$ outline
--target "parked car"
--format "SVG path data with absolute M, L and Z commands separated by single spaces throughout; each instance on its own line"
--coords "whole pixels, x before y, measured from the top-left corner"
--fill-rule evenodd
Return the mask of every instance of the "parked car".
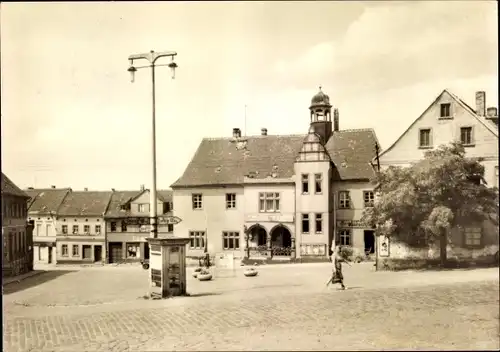
M 141 259 L 141 264 L 143 269 L 146 270 L 150 269 L 149 268 L 149 259 L 143 259 L 142 261 Z

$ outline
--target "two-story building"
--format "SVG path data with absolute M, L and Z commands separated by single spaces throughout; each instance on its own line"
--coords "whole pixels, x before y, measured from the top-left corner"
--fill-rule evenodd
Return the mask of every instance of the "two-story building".
M 7 176 L 2 173 L 1 184 L 2 224 L 3 258 L 2 259 L 2 277 L 10 277 L 26 273 L 33 270 L 33 247 L 32 226 L 27 223 L 27 207 L 29 196 L 13 183 Z
M 189 237 L 188 256 L 200 256 L 206 250 L 211 253 L 232 252 L 236 257 L 267 257 L 285 259 L 314 257 L 314 258 L 327 258 L 333 239 L 345 245 L 357 246 L 362 252 L 366 247 L 373 248 L 373 232 L 365 236 L 364 230 L 372 230 L 360 223 L 365 192 L 371 192 L 373 187 L 369 180 L 375 175 L 371 160 L 375 155 L 377 140 L 373 129 L 339 130 L 339 110 L 333 109 L 328 96 L 321 91 L 312 98 L 310 109 L 310 128 L 307 135 L 269 135 L 264 127 L 258 136 L 241 137 L 241 129 L 234 128 L 232 138 L 204 138 L 182 176 L 171 186 L 174 192 L 175 214 L 183 220 L 175 228 L 176 236 Z M 366 193 L 370 200 L 374 193 Z M 345 197 L 352 200 L 345 203 Z
M 498 166 L 499 149 L 498 128 L 498 110 L 494 107 L 486 107 L 486 93 L 481 91 L 475 93 L 475 109 L 447 90 L 443 90 L 439 95 L 393 144 L 379 155 L 379 161 L 382 169 L 391 166 L 397 166 L 406 167 L 423 159 L 426 151 L 451 142 L 460 142 L 465 148 L 466 156 L 482 158 L 482 164 L 485 169 L 485 182 L 488 187 L 498 187 L 499 183 Z M 498 214 L 493 214 L 492 220 L 486 220 L 482 223 L 472 223 L 466 228 L 453 228 L 450 235 L 450 242 L 447 250 L 449 258 L 472 258 L 477 261 L 484 257 L 486 261 L 498 250 Z M 404 243 L 391 242 L 387 257 L 378 263 L 382 265 L 386 262 L 393 260 L 405 260 L 410 257 L 429 259 L 439 256 L 439 250 L 424 248 L 418 249 L 410 248 Z
M 70 191 L 66 196 L 58 210 L 57 215 L 57 260 L 57 264 L 84 263 L 105 262 L 106 258 L 106 230 L 104 217 L 110 202 L 112 192 L 94 191 L 83 190 L 85 191 Z
M 146 238 L 151 237 L 150 220 L 150 191 L 141 186 L 141 189 L 136 191 L 119 191 L 113 190 L 110 203 L 105 214 L 108 252 L 108 259 L 109 263 L 129 262 L 140 261 L 145 259 L 149 259 L 149 247 Z M 158 229 L 158 237 L 162 237 L 173 234 L 173 230 L 174 224 L 169 222 L 173 207 L 172 198 L 172 192 L 168 190 L 157 190 L 157 197 Z
M 379 155 L 381 169 L 390 166 L 407 166 L 423 159 L 425 151 L 455 141 L 461 142 L 466 150 L 466 155 L 470 157 L 483 157 L 482 163 L 485 168 L 485 179 L 488 186 L 498 186 L 498 142 L 498 110 L 494 107 L 486 107 L 486 94 L 482 91 L 476 92 L 476 109 L 472 108 L 461 99 L 447 90 L 444 90 L 392 145 Z
M 39 189 L 29 188 L 25 191 L 30 198 L 28 212 L 28 220 L 34 225 L 34 247 L 33 252 L 35 264 L 56 264 L 57 251 L 56 242 L 57 229 L 56 231 L 57 214 L 58 210 L 66 196 L 72 190 L 69 188 L 57 188 L 51 185 L 51 188 L 43 189 Z

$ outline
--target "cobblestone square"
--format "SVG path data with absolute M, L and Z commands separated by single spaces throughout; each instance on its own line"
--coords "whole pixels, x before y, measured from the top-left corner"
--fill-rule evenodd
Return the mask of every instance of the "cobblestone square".
M 212 282 L 200 282 L 189 276 L 188 290 L 192 296 L 152 301 L 141 298 L 147 293 L 147 272 L 136 266 L 57 269 L 4 287 L 4 351 L 153 351 L 186 350 L 228 350 L 421 349 L 499 349 L 499 307 L 498 268 L 433 272 L 374 272 L 372 264 L 363 263 L 344 270 L 348 291 L 341 291 L 336 287 L 325 288 L 331 268 L 326 264 L 259 266 L 259 275 L 254 278 L 243 278 L 242 268 L 237 268 L 232 277 L 216 277 Z

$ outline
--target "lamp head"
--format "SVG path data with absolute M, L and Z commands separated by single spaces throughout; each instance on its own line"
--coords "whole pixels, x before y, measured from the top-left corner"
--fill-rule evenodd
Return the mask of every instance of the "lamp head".
M 175 71 L 178 66 L 173 60 L 173 56 L 172 58 L 172 62 L 167 66 L 171 69 L 172 75 L 172 79 L 175 79 Z
M 135 77 L 135 73 L 137 70 L 133 65 L 133 63 L 131 59 L 130 62 L 130 66 L 127 71 L 130 73 L 131 81 L 133 83 L 134 83 Z

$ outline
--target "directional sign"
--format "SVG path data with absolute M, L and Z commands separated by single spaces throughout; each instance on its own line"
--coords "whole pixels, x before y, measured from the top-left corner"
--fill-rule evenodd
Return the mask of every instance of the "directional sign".
M 175 225 L 181 222 L 182 220 L 182 219 L 176 216 L 162 216 L 158 217 L 159 224 L 171 224 Z

